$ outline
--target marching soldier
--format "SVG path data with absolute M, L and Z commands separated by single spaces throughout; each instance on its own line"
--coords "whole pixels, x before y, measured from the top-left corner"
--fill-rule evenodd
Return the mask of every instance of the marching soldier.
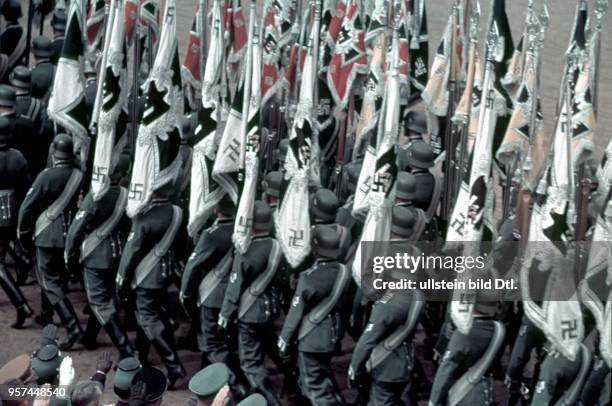
M 417 188 L 416 177 L 412 174 L 408 172 L 399 172 L 397 177 L 396 194 L 396 198 L 395 203 L 396 207 L 405 207 L 410 213 L 415 220 L 414 230 L 414 234 L 409 237 L 410 241 L 418 241 L 421 237 L 426 225 L 427 221 L 425 212 L 421 209 L 414 206 L 413 202 L 416 197 L 417 199 Z
M 427 225 L 424 231 L 423 239 L 427 241 L 435 241 L 437 238 L 437 230 L 436 211 L 440 202 L 443 186 L 443 182 L 440 175 L 434 175 L 431 170 L 435 165 L 435 161 L 436 155 L 431 145 L 423 141 L 416 141 L 409 144 L 405 148 L 400 148 L 399 160 L 400 170 L 408 171 L 415 177 L 416 185 L 416 193 L 413 199 L 414 206 L 424 211 L 427 218 Z
M 200 310 L 200 328 L 198 340 L 200 349 L 202 353 L 202 366 L 208 363 L 222 362 L 228 366 L 233 373 L 230 380 L 232 385 L 239 385 L 240 369 L 238 360 L 230 351 L 227 340 L 222 339 L 218 329 L 218 319 L 228 281 L 234 254 L 232 239 L 236 207 L 227 195 L 222 198 L 216 209 L 217 218 L 213 224 L 201 234 L 192 253 L 187 262 L 181 281 L 180 298 L 186 307 L 195 301 Z
M 67 22 L 67 17 L 65 9 L 59 8 L 55 8 L 51 21 L 51 26 L 53 30 L 52 51 L 51 61 L 54 66 L 57 66 L 62 50 L 65 38 L 65 33 Z
M 156 191 L 148 208 L 133 218 L 132 225 L 119 265 L 116 282 L 120 297 L 125 297 L 132 288 L 136 297 L 136 315 L 138 324 L 165 364 L 170 388 L 179 388 L 184 384 L 185 370 L 174 347 L 174 337 L 166 309 L 168 294 L 167 290 L 174 272 L 175 262 L 173 244 L 182 221 L 182 210 L 170 203 L 170 195 L 174 193 L 171 187 L 166 190 Z
M 17 311 L 16 321 L 10 326 L 14 328 L 22 328 L 26 319 L 33 314 L 23 294 L 4 263 L 7 251 L 11 249 L 9 243 L 14 239 L 17 220 L 18 209 L 26 194 L 27 189 L 31 182 L 27 164 L 22 154 L 18 151 L 9 147 L 9 141 L 11 134 L 11 125 L 9 119 L 0 116 L 0 238 L 0 284 L 11 302 L 15 307 Z
M 286 354 L 290 346 L 297 340 L 299 377 L 302 392 L 313 405 L 343 405 L 344 401 L 337 386 L 331 366 L 333 355 L 339 348 L 343 333 L 340 321 L 342 312 L 347 310 L 347 290 L 351 277 L 348 268 L 337 260 L 340 247 L 340 239 L 338 233 L 330 227 L 315 227 L 312 236 L 312 248 L 316 259 L 313 266 L 300 274 L 296 291 L 282 329 L 278 342 L 279 351 Z
M 415 197 L 414 206 L 426 211 L 429 209 L 430 205 L 436 203 L 432 201 L 436 186 L 436 180 L 433 174 L 428 170 L 433 167 L 436 156 L 432 147 L 423 141 L 416 141 L 407 145 L 403 152 L 400 156 L 401 160 L 400 164 L 402 169 L 411 173 L 416 177 L 417 189 L 420 193 Z
M 412 142 L 419 141 L 425 141 L 423 135 L 428 133 L 428 127 L 427 116 L 425 112 L 413 111 L 411 110 L 406 112 L 404 119 L 404 144 L 408 144 Z
M 40 101 L 32 96 L 30 91 L 31 85 L 31 73 L 25 66 L 17 66 L 10 75 L 9 80 L 16 93 L 16 98 L 15 113 L 20 119 L 25 121 L 32 126 L 32 137 L 37 141 L 32 145 L 28 145 L 28 148 L 31 152 L 29 163 L 31 173 L 34 178 L 37 175 L 46 167 L 49 146 L 52 141 L 52 131 L 46 131 L 45 125 L 46 119 L 44 108 Z
M 74 309 L 63 289 L 66 275 L 63 256 L 66 232 L 76 210 L 77 202 L 82 184 L 83 174 L 74 164 L 73 145 L 71 137 L 65 134 L 60 134 L 54 138 L 52 146 L 53 167 L 45 170 L 38 175 L 20 208 L 18 226 L 18 237 L 23 247 L 31 247 L 33 241 L 36 248 L 37 268 L 37 279 L 49 303 L 56 311 L 67 331 L 67 335 L 59 344 L 61 350 L 69 350 L 82 335 L 82 330 Z
M 32 51 L 35 61 L 35 65 L 32 69 L 31 74 L 31 81 L 32 85 L 31 90 L 32 96 L 42 101 L 45 106 L 48 102 L 53 83 L 55 72 L 55 68 L 50 59 L 53 54 L 52 44 L 50 39 L 44 36 L 38 36 L 32 40 Z
M 11 86 L 0 84 L 0 114 L 10 120 L 14 136 L 11 140 L 12 147 L 20 151 L 24 156 L 28 163 L 32 162 L 36 159 L 35 148 L 31 148 L 37 145 L 33 135 L 33 128 L 31 120 L 17 115 L 15 110 L 17 102 L 16 90 Z
M 280 363 L 274 343 L 274 320 L 279 316 L 279 300 L 275 285 L 276 273 L 282 258 L 280 244 L 269 235 L 273 229 L 272 211 L 268 205 L 261 201 L 256 201 L 253 210 L 253 239 L 247 251 L 243 254 L 236 254 L 218 321 L 220 328 L 226 331 L 229 321 L 236 317 L 238 321 L 238 337 L 240 365 L 251 386 L 251 389 L 262 393 L 270 405 L 281 405 L 272 387 L 264 363 L 266 354 Z
M 91 312 L 82 342 L 87 347 L 94 348 L 100 327 L 103 327 L 120 353 L 121 358 L 130 357 L 133 352 L 127 336 L 119 322 L 114 302 L 114 280 L 125 240 L 126 226 L 125 208 L 127 201 L 127 190 L 119 186 L 119 182 L 126 174 L 129 168 L 130 160 L 128 154 L 122 154 L 110 176 L 111 182 L 109 189 L 99 201 L 94 202 L 91 192 L 86 195 L 75 218 L 68 231 L 65 253 L 66 267 L 71 270 L 78 268 L 80 263 L 83 267 L 83 279 L 89 305 Z
M 0 77 L 2 83 L 7 83 L 8 75 L 13 69 L 17 65 L 23 60 L 27 46 L 26 30 L 20 25 L 19 20 L 22 16 L 22 9 L 20 0 L 5 0 L 2 5 L 0 10 L 6 22 L 5 30 L 0 35 Z
M 309 208 L 314 226 L 315 225 L 328 226 L 334 228 L 340 238 L 340 245 L 339 258 L 345 258 L 349 250 L 351 243 L 351 236 L 349 230 L 345 227 L 335 222 L 337 214 L 339 203 L 335 193 L 328 189 L 320 188 L 312 195 Z
M 490 369 L 497 352 L 491 350 L 500 347 L 503 341 L 503 333 L 499 335 L 495 333 L 501 327 L 503 332 L 503 325 L 495 320 L 497 306 L 496 302 L 478 299 L 474 305 L 474 317 L 469 334 L 464 334 L 457 329 L 453 332 L 447 347 L 435 376 L 428 405 L 443 405 L 450 399 L 449 392 L 456 382 L 468 386 L 462 392 L 466 395 L 461 399 L 454 399 L 458 405 L 494 405 L 493 379 Z M 479 377 L 466 377 L 469 379 L 460 379 L 470 372 L 470 368 L 484 360 L 485 369 Z

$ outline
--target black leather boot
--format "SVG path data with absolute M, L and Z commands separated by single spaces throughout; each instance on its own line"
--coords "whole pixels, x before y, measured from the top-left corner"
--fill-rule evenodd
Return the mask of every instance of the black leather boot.
M 83 338 L 83 332 L 73 307 L 68 298 L 64 298 L 62 301 L 58 302 L 55 308 L 58 315 L 67 331 L 67 334 L 59 344 L 59 349 L 65 351 L 71 349 L 77 341 Z
M 120 358 L 122 359 L 133 356 L 134 352 L 132 347 L 126 334 L 119 323 L 116 314 L 104 325 L 104 328 L 113 343 L 118 350 L 120 354 Z
M 34 318 L 35 322 L 40 325 L 44 327 L 50 324 L 54 324 L 53 319 L 53 308 L 44 292 L 41 292 L 41 313 Z
M 0 265 L 0 284 L 13 305 L 14 305 L 17 311 L 16 321 L 11 326 L 12 328 L 21 329 L 25 322 L 26 318 L 32 316 L 33 312 L 31 308 L 29 307 L 23 294 L 9 272 L 6 269 L 3 265 Z
M 153 339 L 152 344 L 155 348 L 167 369 L 167 375 L 169 383 L 169 389 L 179 389 L 185 386 L 187 374 L 177 354 L 172 345 L 171 337 L 167 337 L 171 334 L 164 334 Z
M 86 327 L 85 332 L 79 342 L 84 345 L 87 350 L 93 350 L 97 348 L 97 337 L 102 327 L 99 322 L 93 314 L 90 314 Z

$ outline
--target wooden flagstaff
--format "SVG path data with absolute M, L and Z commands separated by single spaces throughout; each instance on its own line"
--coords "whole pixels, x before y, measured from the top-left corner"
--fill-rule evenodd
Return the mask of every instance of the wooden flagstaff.
M 457 30 L 459 14 L 460 1 L 454 1 L 452 9 L 453 22 L 451 32 L 451 45 L 449 65 L 448 100 L 444 140 L 444 150 L 446 154 L 444 165 L 444 191 L 442 205 L 442 220 L 445 225 L 447 224 L 452 210 L 454 197 L 448 192 L 455 190 L 455 182 L 454 165 L 455 153 L 454 149 L 456 146 L 455 138 L 456 128 L 452 119 L 454 115 L 457 89 L 457 78 L 458 74 L 457 69 Z
M 139 88 L 140 80 L 139 79 L 141 51 L 141 42 L 139 36 L 139 32 L 141 9 L 142 4 L 140 0 L 138 0 L 137 3 L 135 25 L 133 32 L 133 38 L 132 39 L 134 44 L 133 57 L 133 73 L 131 94 L 132 92 L 130 111 L 130 139 L 131 155 L 135 154 L 136 142 L 138 129 L 139 95 Z
M 110 4 L 105 4 L 105 20 L 104 37 L 103 50 L 97 85 L 98 87 L 94 104 L 91 122 L 89 128 L 93 136 L 97 136 L 97 126 L 101 110 L 103 95 L 104 91 L 99 88 L 104 85 L 104 83 L 106 76 L 106 66 L 108 58 L 108 51 L 110 47 L 111 33 L 114 22 L 115 8 L 121 4 L 121 0 L 111 0 Z

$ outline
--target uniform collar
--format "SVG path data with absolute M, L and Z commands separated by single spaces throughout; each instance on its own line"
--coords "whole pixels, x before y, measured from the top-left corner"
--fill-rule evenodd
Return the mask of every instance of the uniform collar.
M 253 235 L 253 240 L 259 240 L 271 237 L 269 232 L 265 232 L 263 233 L 257 233 Z
M 330 263 L 335 261 L 334 259 L 326 258 L 319 258 L 315 260 L 315 266 L 320 265 L 322 265 Z
M 428 173 L 429 171 L 425 169 L 419 168 L 415 168 L 410 172 L 414 175 Z

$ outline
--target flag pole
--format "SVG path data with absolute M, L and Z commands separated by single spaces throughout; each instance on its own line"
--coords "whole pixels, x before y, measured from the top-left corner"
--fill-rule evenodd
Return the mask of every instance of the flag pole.
M 608 8 L 608 0 L 595 0 L 595 9 L 596 21 L 595 28 L 596 32 L 592 35 L 599 35 L 594 53 L 595 61 L 593 81 L 593 101 L 592 103 L 595 116 L 597 116 L 598 105 L 599 75 L 601 48 L 602 23 L 604 17 Z
M 105 3 L 105 21 L 106 23 L 104 33 L 104 45 L 99 74 L 98 81 L 98 89 L 97 91 L 93 109 L 92 118 L 89 128 L 94 137 L 97 133 L 97 126 L 101 110 L 103 94 L 103 87 L 106 76 L 106 67 L 110 45 L 111 33 L 114 23 L 115 9 L 119 0 L 111 0 L 110 5 Z
M 29 0 L 28 11 L 27 31 L 26 38 L 25 62 L 25 66 L 29 68 L 30 56 L 31 43 L 32 29 L 33 22 L 34 12 L 33 0 Z
M 246 62 L 244 68 L 243 95 L 241 131 L 242 141 L 242 147 L 240 151 L 240 159 L 238 175 L 238 179 L 240 183 L 244 182 L 244 172 L 245 166 L 246 146 L 248 135 L 249 112 L 251 92 L 253 63 L 253 46 L 259 46 L 259 40 L 256 36 L 255 31 L 255 21 L 256 17 L 255 12 L 255 4 L 252 0 L 250 4 L 249 23 L 248 38 Z
M 131 121 L 131 129 L 130 133 L 131 137 L 130 143 L 131 153 L 135 154 L 138 125 L 138 120 L 139 102 L 138 98 L 139 94 L 139 72 L 140 70 L 141 44 L 139 36 L 139 31 L 141 8 L 142 2 L 139 0 L 137 2 L 137 7 L 135 23 L 133 34 L 134 47 L 133 56 L 133 70 L 132 93 L 131 107 L 130 111 Z
M 455 108 L 455 102 L 457 87 L 457 65 L 456 61 L 457 45 L 457 31 L 459 12 L 459 6 L 456 0 L 452 7 L 451 47 L 449 62 L 448 102 L 444 140 L 444 148 L 446 155 L 444 163 L 444 191 L 445 189 L 442 208 L 442 219 L 445 224 L 447 223 L 453 206 L 454 197 L 448 191 L 455 190 L 455 174 L 453 173 L 454 165 L 455 146 L 454 139 L 456 130 L 452 120 Z

